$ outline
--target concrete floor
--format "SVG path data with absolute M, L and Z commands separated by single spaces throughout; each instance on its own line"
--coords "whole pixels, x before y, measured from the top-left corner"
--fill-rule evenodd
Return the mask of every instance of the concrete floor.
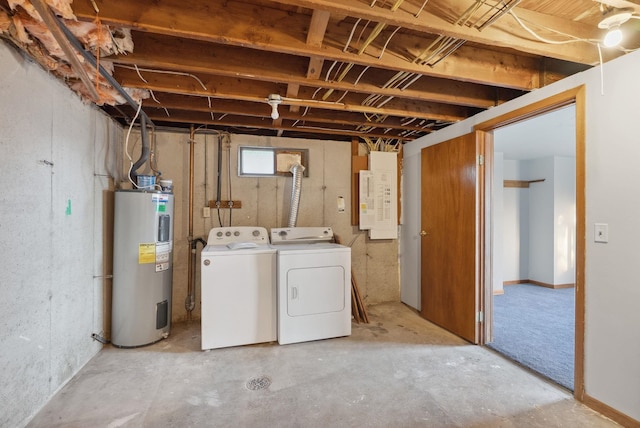
M 170 338 L 151 346 L 129 351 L 107 346 L 74 377 L 30 422 L 29 427 L 383 427 L 391 426 L 402 427 L 609 427 L 617 425 L 574 400 L 568 392 L 522 369 L 489 349 L 471 345 L 422 319 L 403 304 L 385 304 L 369 307 L 370 324 L 353 324 L 353 334 L 349 337 L 281 346 L 269 344 L 201 351 L 199 323 L 174 325 Z

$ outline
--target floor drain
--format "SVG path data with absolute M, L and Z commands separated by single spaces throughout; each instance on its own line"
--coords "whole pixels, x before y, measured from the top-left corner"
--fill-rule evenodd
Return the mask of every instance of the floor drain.
M 250 379 L 246 382 L 246 388 L 253 391 L 265 389 L 269 387 L 271 383 L 271 379 L 266 376 L 260 376 L 262 377 L 257 377 Z

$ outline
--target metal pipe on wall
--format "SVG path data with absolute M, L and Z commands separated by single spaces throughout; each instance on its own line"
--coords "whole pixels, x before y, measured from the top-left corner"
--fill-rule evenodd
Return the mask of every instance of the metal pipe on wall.
M 188 267 L 188 275 L 187 294 L 185 302 L 185 308 L 187 312 L 187 317 L 188 321 L 192 321 L 192 312 L 195 307 L 195 269 L 197 241 L 193 239 L 193 195 L 194 191 L 193 187 L 194 177 L 194 163 L 195 141 L 195 130 L 194 125 L 190 125 L 189 144 L 189 185 L 188 216 L 189 220 L 188 233 L 189 248 Z

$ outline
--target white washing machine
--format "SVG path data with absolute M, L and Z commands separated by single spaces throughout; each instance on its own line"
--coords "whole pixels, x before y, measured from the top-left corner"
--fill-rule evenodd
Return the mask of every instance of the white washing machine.
M 271 228 L 271 243 L 277 250 L 278 341 L 281 345 L 316 340 L 351 335 L 351 248 L 333 243 L 333 230 L 327 227 Z
M 275 341 L 277 337 L 276 302 L 276 250 L 269 245 L 267 229 L 258 227 L 222 227 L 211 229 L 207 243 L 201 254 L 201 344 L 202 350 Z

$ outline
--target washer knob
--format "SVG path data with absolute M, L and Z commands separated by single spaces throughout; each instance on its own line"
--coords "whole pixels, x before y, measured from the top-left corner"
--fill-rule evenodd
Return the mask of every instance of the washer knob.
M 253 231 L 252 234 L 254 237 L 258 237 L 260 235 L 260 231 L 256 229 L 256 230 Z
M 279 236 L 285 237 L 287 234 L 288 233 L 284 230 L 282 230 L 279 232 Z
M 235 235 L 236 237 L 240 235 L 240 232 L 239 231 L 235 231 L 234 233 L 234 237 Z
M 231 235 L 231 232 L 229 231 L 228 231 L 224 234 L 228 237 L 232 236 Z
M 223 236 L 223 232 L 219 231 L 218 231 L 216 235 L 219 237 L 222 237 Z

